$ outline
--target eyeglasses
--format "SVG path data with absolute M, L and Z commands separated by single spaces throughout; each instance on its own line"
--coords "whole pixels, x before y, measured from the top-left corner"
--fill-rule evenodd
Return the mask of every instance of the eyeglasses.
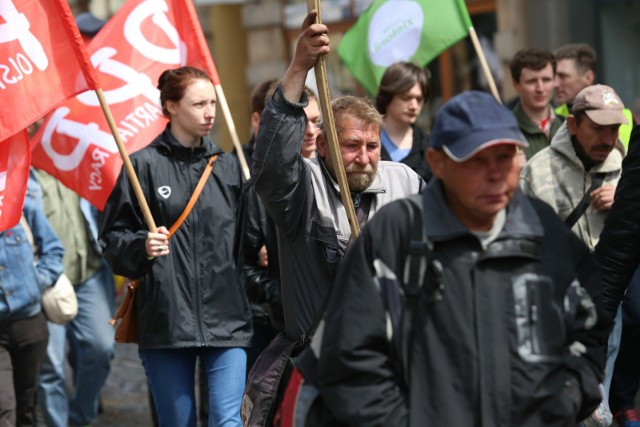
M 318 120 L 313 121 L 309 120 L 307 122 L 307 126 L 309 126 L 313 129 L 314 128 L 321 131 L 322 121 L 318 119 Z

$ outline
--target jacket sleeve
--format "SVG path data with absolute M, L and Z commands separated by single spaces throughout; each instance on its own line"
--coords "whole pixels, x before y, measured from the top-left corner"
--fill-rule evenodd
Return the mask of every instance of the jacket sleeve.
M 566 344 L 567 348 L 566 366 L 576 377 L 580 385 L 583 398 L 579 415 L 583 420 L 595 409 L 601 400 L 598 383 L 602 381 L 606 358 L 607 348 L 607 340 L 611 325 L 611 319 L 604 309 L 601 293 L 601 277 L 599 268 L 592 255 L 580 239 L 571 233 L 570 235 L 576 256 L 577 285 L 569 288 L 565 297 L 565 307 L 571 307 L 567 327 L 568 331 Z
M 145 244 L 148 232 L 132 187 L 123 168 L 108 199 L 100 222 L 99 241 L 104 257 L 114 273 L 132 279 L 136 279 L 142 276 L 152 268 L 153 260 L 147 259 Z
M 270 277 L 269 270 L 258 265 L 259 252 L 262 247 L 266 245 L 267 234 L 266 227 L 267 215 L 253 187 L 246 188 L 245 207 L 246 205 L 245 215 L 243 241 L 243 254 L 244 258 L 242 268 L 246 293 L 250 301 L 254 303 L 263 303 L 271 301 L 276 295 L 275 294 L 278 284 L 278 280 Z
M 601 294 L 602 284 L 600 270 L 586 244 L 574 233 L 566 225 L 549 206 L 534 199 L 530 199 L 537 211 L 544 225 L 545 235 L 554 237 L 549 239 L 550 244 L 556 245 L 563 241 L 563 256 L 562 268 L 567 274 L 562 274 L 563 278 L 558 284 L 565 293 L 559 301 L 563 310 L 565 337 L 563 345 L 564 365 L 566 371 L 565 394 L 574 401 L 579 419 L 583 419 L 590 415 L 602 400 L 599 385 L 603 378 L 611 319 L 604 310 Z M 554 261 L 550 258 L 547 262 L 551 266 Z
M 394 364 L 390 357 L 391 345 L 387 337 L 386 316 L 382 299 L 374 284 L 373 252 L 374 239 L 370 232 L 371 228 L 384 215 L 382 210 L 372 219 L 354 245 L 348 252 L 341 266 L 325 316 L 325 323 L 319 365 L 319 384 L 322 397 L 337 419 L 350 425 L 367 426 L 406 426 L 408 417 L 407 401 L 400 384 L 401 377 L 393 368 Z M 392 247 L 394 243 L 390 242 L 387 246 Z
M 251 171 L 252 180 L 255 188 L 271 217 L 285 234 L 289 234 L 297 230 L 303 210 L 305 199 L 311 195 L 309 179 L 305 168 L 305 164 L 300 152 L 306 126 L 306 116 L 303 109 L 308 103 L 305 93 L 299 103 L 290 102 L 284 96 L 279 85 L 262 114 L 257 138 L 254 149 Z
M 595 255 L 602 268 L 603 287 L 602 296 L 606 311 L 613 317 L 626 291 L 628 285 L 633 275 L 640 263 L 640 209 L 638 204 L 640 200 L 640 129 L 637 125 L 632 132 L 629 145 L 629 152 L 623 161 L 622 174 L 616 190 L 614 204 L 606 217 L 604 227 L 601 233 L 599 241 L 595 249 Z
M 237 178 L 236 183 L 233 187 L 233 195 L 236 199 L 235 225 L 233 247 L 235 256 L 234 265 L 238 274 L 241 287 L 243 284 L 243 272 L 242 267 L 244 260 L 243 236 L 245 231 L 246 225 L 245 223 L 246 213 L 248 207 L 246 197 L 247 189 L 251 187 L 250 182 L 244 179 L 237 154 L 225 154 L 226 157 L 233 159 L 234 170 L 233 175 Z

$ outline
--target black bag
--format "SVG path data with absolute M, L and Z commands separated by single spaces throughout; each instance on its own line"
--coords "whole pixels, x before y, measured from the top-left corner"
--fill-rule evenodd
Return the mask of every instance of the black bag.
M 292 369 L 291 357 L 299 347 L 299 341 L 291 341 L 284 332 L 280 332 L 261 353 L 249 372 L 242 401 L 241 412 L 241 418 L 244 427 L 270 427 L 276 410 L 280 402 L 282 391 L 286 386 L 288 377 Z

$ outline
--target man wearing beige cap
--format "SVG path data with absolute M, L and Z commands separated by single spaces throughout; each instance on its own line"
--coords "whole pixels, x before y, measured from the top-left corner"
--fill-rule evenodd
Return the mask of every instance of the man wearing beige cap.
M 555 99 L 558 105 L 555 110 L 555 114 L 560 117 L 566 118 L 571 112 L 571 107 L 578 93 L 584 88 L 594 84 L 596 80 L 596 66 L 597 56 L 595 50 L 589 45 L 585 43 L 577 43 L 573 44 L 568 44 L 560 47 L 553 52 L 557 65 L 554 83 L 555 93 Z M 634 126 L 632 112 L 627 108 L 622 111 L 629 123 L 621 126 L 619 132 L 619 138 L 627 149 L 631 131 Z
M 603 85 L 593 85 L 585 88 L 577 95 L 573 105 L 572 112 L 552 140 L 550 146 L 540 151 L 529 160 L 521 172 L 520 185 L 525 193 L 547 202 L 564 221 L 569 222 L 574 232 L 593 250 L 603 226 L 605 216 L 612 204 L 616 185 L 620 177 L 622 160 L 626 152 L 618 137 L 619 124 L 629 123 L 622 112 L 624 105 L 614 90 L 610 87 Z
M 601 85 L 592 85 L 581 90 L 576 97 L 570 115 L 551 141 L 550 146 L 540 151 L 529 160 L 521 172 L 520 185 L 525 193 L 548 203 L 565 222 L 593 251 L 603 228 L 605 218 L 613 202 L 616 186 L 621 174 L 622 162 L 626 150 L 619 138 L 619 125 L 629 123 L 623 113 L 624 105 L 612 87 Z M 619 345 L 619 332 L 613 334 L 609 344 L 605 382 L 604 386 L 607 391 Z M 589 425 L 608 425 L 607 421 L 599 424 L 592 421 L 611 417 L 607 405 L 602 405 L 592 416 Z

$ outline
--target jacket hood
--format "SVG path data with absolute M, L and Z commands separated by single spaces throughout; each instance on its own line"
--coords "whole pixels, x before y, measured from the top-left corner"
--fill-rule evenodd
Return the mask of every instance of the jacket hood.
M 571 135 L 568 129 L 566 120 L 560 128 L 551 141 L 550 148 L 558 153 L 562 156 L 569 162 L 574 164 L 583 170 L 585 168 L 576 153 L 571 140 Z M 603 172 L 603 173 L 616 171 L 620 169 L 621 162 L 626 154 L 626 150 L 622 142 L 618 139 L 612 151 L 602 163 L 594 165 L 591 170 L 594 172 Z

